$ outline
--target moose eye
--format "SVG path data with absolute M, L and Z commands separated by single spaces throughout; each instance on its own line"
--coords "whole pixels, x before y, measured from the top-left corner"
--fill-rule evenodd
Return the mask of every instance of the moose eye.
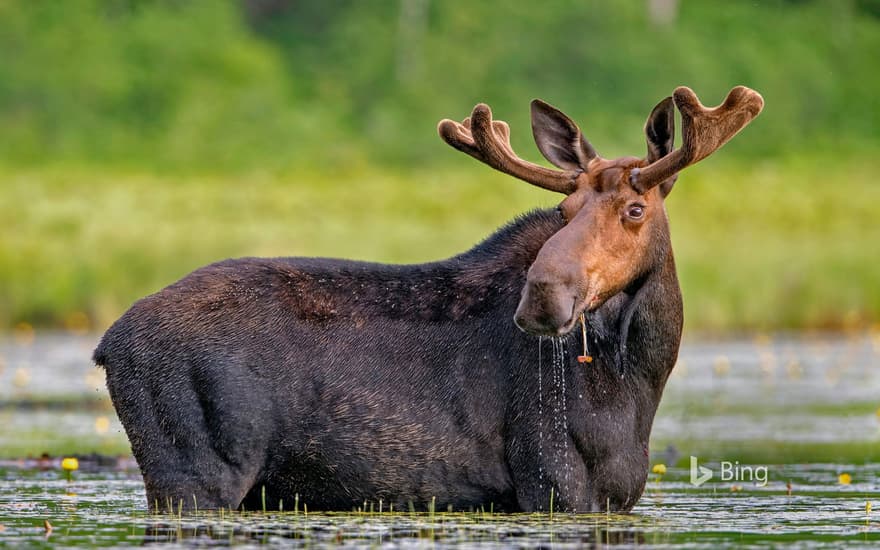
M 633 220 L 637 220 L 641 219 L 644 215 L 644 206 L 636 204 L 627 207 L 627 216 Z

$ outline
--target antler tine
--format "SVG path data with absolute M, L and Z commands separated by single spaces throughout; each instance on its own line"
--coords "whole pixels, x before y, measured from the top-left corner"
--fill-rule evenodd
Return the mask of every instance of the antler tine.
M 764 100 L 758 92 L 743 86 L 737 86 L 731 90 L 722 104 L 714 108 L 708 108 L 702 105 L 695 93 L 689 88 L 682 86 L 674 91 L 673 98 L 682 118 L 682 145 L 674 151 L 642 169 L 633 169 L 630 175 L 630 183 L 641 193 L 645 192 L 685 168 L 705 158 L 721 147 L 754 119 L 763 110 Z
M 459 123 L 446 119 L 442 120 L 438 126 L 439 135 L 451 146 L 504 173 L 508 174 L 545 189 L 569 195 L 576 190 L 576 179 L 580 172 L 569 170 L 557 171 L 523 160 L 516 155 L 510 144 L 510 128 L 504 121 L 494 121 L 489 106 L 482 103 L 475 106 L 470 117 Z

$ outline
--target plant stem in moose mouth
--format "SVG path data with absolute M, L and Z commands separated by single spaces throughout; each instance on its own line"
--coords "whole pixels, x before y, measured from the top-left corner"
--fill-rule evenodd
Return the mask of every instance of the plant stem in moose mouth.
M 593 357 L 589 353 L 587 343 L 587 339 L 586 324 L 585 315 L 582 311 L 579 316 L 579 320 L 581 325 L 582 338 L 583 342 L 583 354 L 577 357 L 578 363 L 592 363 Z

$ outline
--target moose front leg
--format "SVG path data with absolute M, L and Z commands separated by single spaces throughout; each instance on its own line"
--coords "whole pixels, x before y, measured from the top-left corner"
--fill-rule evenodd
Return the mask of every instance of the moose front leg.
M 591 493 L 589 511 L 629 511 L 639 499 L 644 490 L 647 481 L 649 464 L 647 441 L 621 448 L 596 461 L 594 465 L 588 470 L 588 474 L 594 481 Z
M 521 445 L 518 449 L 508 449 L 508 458 L 515 486 L 517 501 L 520 508 L 527 512 L 554 512 L 588 513 L 612 511 L 628 511 L 634 506 L 644 489 L 647 476 L 647 459 L 632 453 L 615 453 L 588 468 L 581 455 L 569 439 L 567 447 L 564 442 L 556 441 L 545 445 L 542 453 L 537 452 L 538 446 L 533 442 Z
M 506 450 L 508 462 L 515 486 L 516 496 L 519 507 L 526 512 L 547 512 L 552 511 L 569 512 L 589 512 L 590 492 L 589 481 L 584 463 L 567 431 L 557 431 L 552 418 L 541 430 L 536 418 L 529 433 L 520 433 L 519 437 L 511 438 Z

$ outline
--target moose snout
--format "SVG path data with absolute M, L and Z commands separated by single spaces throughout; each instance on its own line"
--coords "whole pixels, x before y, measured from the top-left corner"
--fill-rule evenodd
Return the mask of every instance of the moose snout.
M 545 336 L 557 336 L 569 331 L 572 325 L 573 311 L 576 298 L 574 291 L 569 285 L 542 280 L 537 281 L 528 281 L 525 286 L 518 307 L 514 316 L 514 322 L 522 330 L 530 334 Z

